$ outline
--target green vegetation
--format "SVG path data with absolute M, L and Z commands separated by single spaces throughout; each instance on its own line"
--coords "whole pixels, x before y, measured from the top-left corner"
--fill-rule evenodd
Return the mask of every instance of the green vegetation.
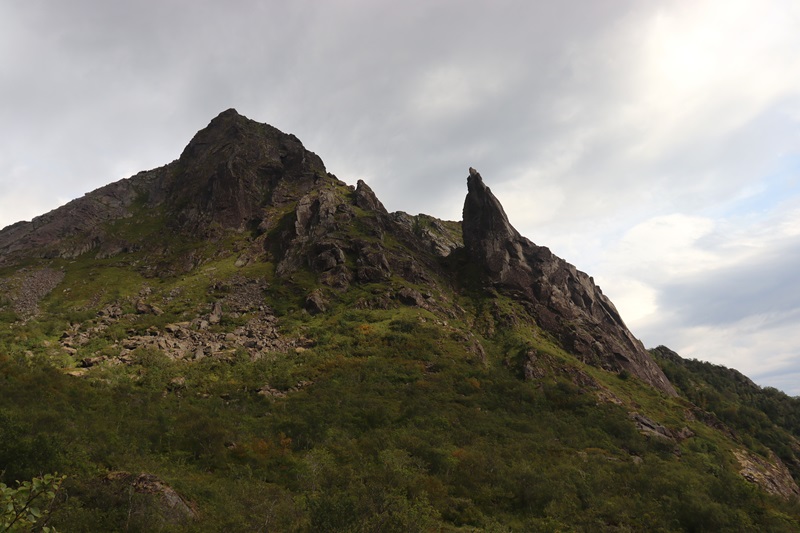
M 279 531 L 507 531 L 608 530 L 693 531 L 796 531 L 800 508 L 764 494 L 739 476 L 729 451 L 733 443 L 703 424 L 685 419 L 681 410 L 638 381 L 584 368 L 608 390 L 676 429 L 688 424 L 697 435 L 680 443 L 640 435 L 623 406 L 598 401 L 595 391 L 574 383 L 570 370 L 583 367 L 552 345 L 549 376 L 539 381 L 523 382 L 513 360 L 527 343 L 522 333 L 486 340 L 490 356 L 483 363 L 434 323 L 431 314 L 413 307 L 393 310 L 337 310 L 304 322 L 318 345 L 301 353 L 250 360 L 183 362 L 169 360 L 157 351 L 140 351 L 131 366 L 102 367 L 80 380 L 49 366 L 4 358 L 0 366 L 3 395 L 0 401 L 0 464 L 9 465 L 1 480 L 28 479 L 42 472 L 66 472 L 65 497 L 56 502 L 51 523 L 62 531 L 149 530 L 153 514 L 130 514 L 130 494 L 106 494 L 103 479 L 111 471 L 153 472 L 202 510 L 196 522 L 159 523 L 162 530 L 257 530 L 265 525 Z M 286 393 L 284 397 L 257 394 L 265 386 Z M 544 353 L 548 341 L 540 339 L 539 349 Z
M 670 399 L 627 373 L 610 373 L 577 360 L 534 323 L 521 303 L 485 287 L 478 270 L 457 251 L 416 278 L 394 272 L 382 281 L 351 283 L 346 289 L 324 286 L 306 264 L 282 277 L 274 272 L 293 216 L 290 208 L 278 213 L 269 231 L 236 233 L 215 228 L 209 240 L 176 239 L 163 231 L 164 213 L 145 213 L 142 201 L 139 215 L 110 226 L 113 237 L 132 244 L 127 252 L 104 258 L 53 259 L 38 264 L 65 273 L 60 285 L 38 304 L 41 314 L 28 320 L 15 314 L 10 297 L 0 298 L 0 479 L 5 508 L 20 529 L 48 526 L 64 531 L 351 531 L 355 532 L 480 531 L 797 531 L 800 526 L 800 503 L 772 496 L 745 480 L 733 452 L 745 448 L 768 459 L 770 449 L 786 461 L 797 479 L 798 400 L 754 387 L 713 366 L 664 358 L 659 361 L 684 396 Z M 388 253 L 409 254 L 402 241 L 367 224 L 370 213 L 357 209 L 353 224 L 342 224 L 330 238 L 362 242 Z M 125 345 L 135 337 L 176 341 L 203 334 L 220 346 L 215 354 L 176 356 L 162 343 Z M 285 343 L 257 350 L 245 344 L 259 340 L 250 325 L 263 317 Z M 304 310 L 307 296 L 317 289 L 324 294 L 326 310 L 313 315 Z M 643 432 L 632 418 L 633 412 L 654 422 L 666 435 Z M 212 305 L 230 306 L 239 297 L 247 301 L 211 322 Z M 411 231 L 431 231 L 433 221 L 420 215 Z M 344 247 L 346 269 L 359 268 L 353 249 Z M 455 272 L 453 284 L 436 278 L 438 270 Z M 456 240 L 459 225 L 442 222 L 445 232 Z M 160 492 L 166 485 L 181 496 Z
M 652 351 L 669 378 L 686 398 L 699 408 L 711 414 L 720 422 L 735 432 L 741 441 L 751 450 L 766 457 L 770 449 L 785 463 L 795 478 L 800 478 L 800 419 L 800 398 L 791 397 L 772 387 L 761 388 L 737 371 L 718 365 L 691 359 L 679 359 L 662 346 Z
M 51 516 L 52 505 L 65 477 L 47 474 L 41 477 L 37 477 L 32 480 L 19 483 L 13 488 L 0 482 L 0 531 L 12 533 L 16 532 L 39 531 L 46 533 L 55 532 L 55 529 L 47 525 Z

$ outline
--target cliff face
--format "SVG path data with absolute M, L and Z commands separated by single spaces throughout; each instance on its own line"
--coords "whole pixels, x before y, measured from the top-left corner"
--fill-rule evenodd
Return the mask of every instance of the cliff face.
M 538 324 L 557 338 L 566 350 L 577 355 L 585 362 L 612 371 L 626 371 L 670 395 L 676 395 L 675 390 L 639 340 L 630 333 L 613 304 L 594 283 L 592 278 L 550 252 L 548 248 L 536 245 L 519 234 L 510 223 L 500 203 L 483 181 L 480 174 L 471 169 L 468 179 L 468 192 L 463 211 L 463 240 L 470 260 L 482 266 L 487 280 L 502 291 L 523 300 Z

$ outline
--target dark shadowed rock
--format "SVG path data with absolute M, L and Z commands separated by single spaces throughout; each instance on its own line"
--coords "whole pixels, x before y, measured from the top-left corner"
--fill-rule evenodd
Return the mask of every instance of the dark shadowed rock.
M 124 498 L 128 500 L 129 520 L 137 524 L 146 524 L 150 527 L 164 528 L 187 524 L 199 517 L 194 505 L 155 475 L 147 473 L 141 473 L 137 475 L 127 472 L 111 472 L 103 480 L 103 484 L 110 497 Z
M 612 303 L 593 282 L 592 278 L 552 253 L 547 248 L 538 246 L 520 235 L 510 224 L 501 204 L 484 183 L 480 174 L 472 168 L 468 179 L 468 191 L 463 210 L 463 240 L 470 261 L 480 265 L 487 280 L 503 292 L 525 301 L 539 326 L 556 336 L 565 349 L 579 356 L 587 363 L 613 371 L 626 371 L 670 395 L 676 395 L 675 390 L 639 340 L 630 333 Z
M 354 194 L 355 204 L 362 209 L 369 211 L 374 211 L 385 214 L 388 214 L 385 208 L 369 186 L 364 181 L 359 179 L 357 183 L 356 189 Z
M 500 203 L 483 182 L 480 175 L 471 168 L 468 180 L 468 193 L 464 205 L 462 227 L 464 243 L 470 258 L 477 259 L 487 270 L 491 278 L 500 282 L 524 286 L 531 271 L 522 249 L 523 239 L 511 225 Z
M 405 305 L 415 306 L 424 308 L 426 306 L 424 298 L 420 292 L 416 290 L 407 287 L 403 287 L 398 291 L 397 296 L 398 300 Z
M 184 150 L 175 165 L 176 169 L 164 187 L 168 208 L 179 225 L 202 228 L 213 222 L 229 228 L 242 228 L 263 218 L 265 207 L 281 205 L 296 200 L 311 189 L 317 179 L 326 175 L 324 164 L 316 154 L 306 150 L 295 136 L 286 134 L 271 126 L 253 121 L 240 115 L 233 109 L 229 109 L 212 120 L 207 127 L 197 133 Z

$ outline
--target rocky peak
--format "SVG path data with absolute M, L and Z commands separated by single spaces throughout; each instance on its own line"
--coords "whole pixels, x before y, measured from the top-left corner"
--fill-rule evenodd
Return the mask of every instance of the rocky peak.
M 489 187 L 485 185 L 481 176 L 474 168 L 470 168 L 470 174 L 467 179 L 468 194 L 464 207 L 464 221 L 470 225 L 469 230 L 465 227 L 465 231 L 474 230 L 480 236 L 484 236 L 490 232 L 501 238 L 520 238 L 519 233 L 512 227 L 502 206 Z
M 232 108 L 212 119 L 208 126 L 197 133 L 182 153 L 176 165 L 176 171 L 165 189 L 167 202 L 177 224 L 195 230 L 212 222 L 238 229 L 257 222 L 263 217 L 264 207 L 280 205 L 299 199 L 311 189 L 317 180 L 327 175 L 323 162 L 316 154 L 307 150 L 294 135 L 286 134 L 271 126 L 256 122 L 240 115 Z
M 464 204 L 462 225 L 463 239 L 469 261 L 481 266 L 487 281 L 501 291 L 523 301 L 538 325 L 555 336 L 566 350 L 576 354 L 588 363 L 611 371 L 628 372 L 670 395 L 676 395 L 674 388 L 638 339 L 628 330 L 614 306 L 589 276 L 550 252 L 547 248 L 538 246 L 520 235 L 510 223 L 500 203 L 475 169 L 469 168 L 468 193 Z
M 354 197 L 356 206 L 367 211 L 373 211 L 384 214 L 388 214 L 388 212 L 372 190 L 363 180 L 358 179 Z
M 479 260 L 494 276 L 503 281 L 513 274 L 512 270 L 516 268 L 525 268 L 525 262 L 520 246 L 521 236 L 509 222 L 506 213 L 498 200 L 484 183 L 480 174 L 474 169 L 470 167 L 470 174 L 467 180 L 468 191 L 463 210 L 463 224 L 462 229 L 465 246 L 470 256 Z
M 326 172 L 322 159 L 307 150 L 295 136 L 242 116 L 233 108 L 221 113 L 193 137 L 178 160 L 159 168 L 107 185 L 29 222 L 21 222 L 0 231 L 0 264 L 10 261 L 12 256 L 57 257 L 73 258 L 91 251 L 106 256 L 130 249 L 131 243 L 117 240 L 108 233 L 108 227 L 116 221 L 163 212 L 166 222 L 172 227 L 198 237 L 208 236 L 216 228 L 240 230 L 259 227 L 271 209 L 297 201 L 322 182 L 337 181 Z
M 422 216 L 389 215 L 372 190 L 361 180 L 354 191 L 327 172 L 319 156 L 307 150 L 296 137 L 247 118 L 230 108 L 217 116 L 189 142 L 179 159 L 168 165 L 104 187 L 49 214 L 0 232 L 0 263 L 9 261 L 12 254 L 45 257 L 75 257 L 91 252 L 100 258 L 152 246 L 146 237 L 136 234 L 138 218 L 198 238 L 212 238 L 227 230 L 253 230 L 250 257 L 267 250 L 277 265 L 278 275 L 290 275 L 299 268 L 312 268 L 324 285 L 343 290 L 352 282 L 377 283 L 399 276 L 413 283 L 430 283 L 435 276 L 445 281 L 451 273 L 438 259 L 457 246 L 456 227 Z M 481 268 L 486 281 L 523 303 L 539 326 L 556 337 L 566 349 L 591 364 L 614 371 L 625 370 L 671 395 L 675 391 L 638 340 L 627 329 L 613 305 L 587 275 L 521 235 L 512 227 L 504 210 L 476 169 L 470 169 L 461 230 L 468 260 Z M 383 240 L 388 233 L 405 248 L 403 252 L 393 251 Z M 126 219 L 127 234 L 113 229 Z M 356 217 L 360 230 L 351 232 Z

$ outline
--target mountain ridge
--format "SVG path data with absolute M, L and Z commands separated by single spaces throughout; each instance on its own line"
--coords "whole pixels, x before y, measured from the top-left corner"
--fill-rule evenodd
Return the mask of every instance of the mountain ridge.
M 409 282 L 432 282 L 426 271 L 442 271 L 438 264 L 399 220 L 402 215 L 390 215 L 369 187 L 361 179 L 353 190 L 325 170 L 324 162 L 293 136 L 242 116 L 234 108 L 222 112 L 194 136 L 177 160 L 167 165 L 106 186 L 26 224 L 0 230 L 0 265 L 5 257 L 32 252 L 47 257 L 73 258 L 97 248 L 97 256 L 110 257 L 147 244 L 130 243 L 105 234 L 102 224 L 134 216 L 130 209 L 138 202 L 148 210 L 163 209 L 167 229 L 209 237 L 219 228 L 241 232 L 250 229 L 260 236 L 253 240 L 276 253 L 277 272 L 285 276 L 307 265 L 321 277 L 323 284 L 344 289 L 353 281 L 363 282 L 387 281 L 396 271 Z M 637 339 L 630 333 L 614 307 L 589 276 L 520 235 L 509 222 L 500 202 L 483 183 L 481 175 L 470 168 L 461 232 L 468 260 L 482 266 L 492 284 L 525 302 L 534 321 L 557 337 L 566 350 L 579 354 L 585 362 L 613 371 L 627 371 L 671 396 L 677 394 Z M 335 237 L 343 227 L 358 219 L 354 207 L 374 214 L 360 219 L 378 239 L 374 242 Z M 414 249 L 410 261 L 390 252 L 380 241 L 384 231 Z M 295 202 L 296 208 L 279 219 L 274 215 Z M 356 268 L 348 267 L 346 257 L 355 256 Z M 290 226 L 268 237 L 281 224 Z

